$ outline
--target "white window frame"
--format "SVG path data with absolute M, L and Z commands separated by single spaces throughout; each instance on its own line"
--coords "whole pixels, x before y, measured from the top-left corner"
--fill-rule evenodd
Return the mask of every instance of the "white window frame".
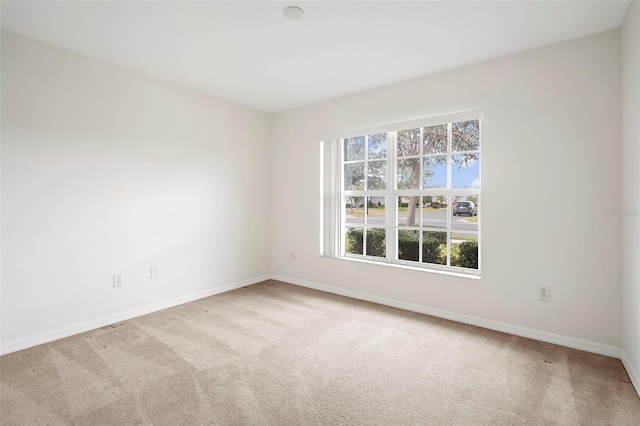
M 320 255 L 353 260 L 361 260 L 428 271 L 437 271 L 466 276 L 480 276 L 482 261 L 481 227 L 482 223 L 482 209 L 481 188 L 451 189 L 452 156 L 467 153 L 480 153 L 479 175 L 482 176 L 482 131 L 481 110 L 462 112 L 351 130 L 339 133 L 336 138 L 323 142 L 321 148 L 321 189 L 322 193 Z M 363 136 L 387 132 L 387 181 L 386 190 L 344 190 L 344 138 Z M 442 265 L 397 259 L 398 229 L 419 231 L 422 242 L 422 231 L 447 232 L 447 265 Z M 366 253 L 367 207 L 367 197 L 385 197 L 385 226 L 373 225 L 373 227 L 385 228 L 386 258 L 346 253 L 346 228 L 363 229 L 363 253 Z M 397 197 L 447 196 L 447 229 L 422 227 L 423 214 L 415 227 L 397 226 Z M 478 270 L 450 265 L 451 234 L 463 234 L 478 235 Z M 478 231 L 458 230 L 451 229 L 452 204 L 451 199 L 456 196 L 476 196 L 478 200 Z M 480 145 L 478 151 L 452 151 L 451 123 L 476 119 L 480 121 Z M 424 158 L 447 155 L 447 188 L 431 189 L 423 189 Z M 411 190 L 398 190 L 396 177 L 398 158 L 420 158 L 421 175 L 419 189 Z M 422 127 L 447 124 L 447 153 L 423 154 Z M 420 128 L 420 154 L 415 156 L 397 157 L 397 130 Z M 347 224 L 344 211 L 346 197 L 363 197 L 364 204 L 362 225 Z M 364 175 L 367 180 L 367 160 L 368 141 L 365 137 Z M 422 257 L 422 246 L 420 242 L 419 250 Z
M 343 257 L 350 257 L 375 261 L 379 261 L 386 258 L 371 256 L 366 254 L 367 230 L 373 228 L 379 228 L 384 229 L 387 234 L 388 230 L 387 222 L 389 209 L 385 208 L 385 224 L 381 226 L 379 225 L 371 225 L 367 223 L 368 217 L 368 207 L 367 198 L 372 197 L 385 197 L 385 207 L 389 201 L 388 197 L 389 191 L 390 160 L 388 155 L 389 153 L 389 138 L 391 133 L 387 133 L 387 156 L 384 161 L 387 163 L 386 183 L 387 189 L 383 190 L 368 190 L 368 189 L 348 191 L 344 191 L 344 166 L 347 164 L 360 163 L 364 163 L 364 170 L 365 188 L 368 188 L 368 162 L 381 161 L 380 159 L 368 159 L 368 138 L 371 134 L 364 135 L 365 141 L 364 160 L 345 161 L 344 156 L 344 142 L 345 138 L 340 139 L 340 178 L 341 197 L 340 200 L 341 209 L 340 222 L 341 229 L 340 246 L 341 252 Z M 344 200 L 348 197 L 360 197 L 364 199 L 363 212 L 363 224 L 346 224 L 344 212 Z M 363 230 L 363 255 L 352 254 L 345 252 L 345 234 L 344 230 L 348 227 Z M 387 250 L 386 260 L 389 260 L 389 254 Z M 385 233 L 385 240 L 387 238 Z

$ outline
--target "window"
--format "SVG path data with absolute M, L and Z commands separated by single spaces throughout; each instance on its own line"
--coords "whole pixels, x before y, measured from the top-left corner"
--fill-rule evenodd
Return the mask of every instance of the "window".
M 474 111 L 348 132 L 346 136 L 322 144 L 322 189 L 323 195 L 321 251 L 324 255 L 366 260 L 431 269 L 445 270 L 477 275 L 480 270 L 480 113 Z
M 386 257 L 386 241 L 387 159 L 387 134 L 381 133 L 356 137 L 346 138 L 342 141 L 344 164 L 343 180 L 344 184 L 344 191 L 345 253 L 375 257 Z

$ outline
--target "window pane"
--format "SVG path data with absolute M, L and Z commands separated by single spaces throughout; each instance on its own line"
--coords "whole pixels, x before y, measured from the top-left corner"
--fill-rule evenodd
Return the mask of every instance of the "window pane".
M 397 204 L 398 208 L 397 213 L 397 226 L 419 226 L 420 224 L 419 220 L 420 208 L 420 197 L 416 196 L 410 197 L 397 197 Z
M 446 229 L 447 225 L 447 218 L 449 209 L 446 196 L 421 196 L 423 202 L 422 215 L 422 226 L 430 228 L 439 228 Z
M 422 254 L 422 262 L 427 263 L 446 265 L 447 255 L 447 233 L 445 232 L 423 231 Z
M 465 268 L 478 269 L 478 236 L 471 234 L 460 234 L 452 233 L 451 238 L 451 266 L 463 267 Z
M 364 190 L 364 163 L 352 163 L 350 164 L 345 164 L 345 180 L 344 182 L 345 186 L 345 190 Z
M 345 161 L 364 160 L 365 146 L 365 136 L 358 136 L 360 137 L 346 138 L 344 141 L 344 155 Z
M 345 252 L 355 254 L 363 254 L 363 229 L 359 228 L 347 228 L 345 239 Z
M 386 236 L 385 229 L 381 228 L 367 228 L 366 233 L 367 240 L 366 245 L 366 255 L 371 256 L 382 257 L 386 257 Z
M 364 224 L 364 197 L 346 197 L 345 202 L 345 222 L 348 224 Z
M 368 159 L 375 159 L 386 158 L 387 152 L 387 137 L 386 133 L 368 135 Z
M 478 197 L 474 195 L 475 196 L 456 196 L 452 197 L 452 222 L 451 226 L 452 230 L 478 231 Z
M 405 156 L 420 155 L 420 128 L 413 129 L 401 130 L 397 132 L 397 148 L 398 156 Z
M 447 156 L 439 156 L 437 157 L 428 157 L 424 159 L 424 165 L 423 188 L 447 188 Z
M 420 175 L 420 160 L 416 157 L 411 159 L 404 159 L 398 160 L 397 175 L 397 185 L 398 189 L 419 189 Z
M 366 197 L 367 201 L 367 224 L 384 225 L 385 223 L 385 216 L 386 212 L 385 207 L 385 197 Z
M 386 159 L 382 161 L 372 161 L 368 162 L 367 167 L 367 190 L 386 190 L 386 182 L 387 164 Z
M 452 168 L 451 172 L 452 188 L 480 188 L 479 159 L 479 154 L 472 154 L 452 155 Z
M 402 260 L 419 261 L 419 232 L 416 230 L 398 230 L 398 259 Z
M 473 120 L 469 121 L 465 121 L 452 123 L 452 151 L 468 151 L 479 150 L 479 120 Z
M 432 126 L 423 128 L 423 150 L 424 154 L 446 153 L 448 148 L 447 145 L 447 124 Z

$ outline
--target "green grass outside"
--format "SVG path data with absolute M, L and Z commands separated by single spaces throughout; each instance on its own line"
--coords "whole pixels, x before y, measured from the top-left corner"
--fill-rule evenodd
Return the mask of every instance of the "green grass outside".
M 453 240 L 457 240 L 474 241 L 478 241 L 478 237 L 477 235 L 469 234 L 456 234 L 452 233 L 451 238 Z
M 368 209 L 368 215 L 371 217 L 381 217 L 385 216 L 385 208 L 376 207 L 372 207 Z M 364 217 L 364 208 L 346 208 L 346 214 L 351 215 L 355 217 Z M 446 211 L 445 209 L 436 209 L 429 207 L 423 209 L 423 213 L 435 213 L 439 212 Z M 398 215 L 406 215 L 409 207 L 398 207 Z M 475 218 L 475 222 L 477 222 L 477 218 Z M 418 209 L 415 213 L 418 214 Z
M 385 208 L 372 207 L 368 209 L 368 217 L 385 217 Z M 358 217 L 364 217 L 364 208 L 346 208 L 346 213 L 353 216 Z

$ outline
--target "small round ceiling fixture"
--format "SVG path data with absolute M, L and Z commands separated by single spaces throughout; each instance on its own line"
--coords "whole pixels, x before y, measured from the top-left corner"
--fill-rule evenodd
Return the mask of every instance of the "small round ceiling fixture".
M 283 11 L 284 16 L 289 19 L 293 20 L 297 20 L 302 18 L 305 14 L 304 10 L 299 7 L 295 6 L 288 6 L 290 7 L 286 7 Z

